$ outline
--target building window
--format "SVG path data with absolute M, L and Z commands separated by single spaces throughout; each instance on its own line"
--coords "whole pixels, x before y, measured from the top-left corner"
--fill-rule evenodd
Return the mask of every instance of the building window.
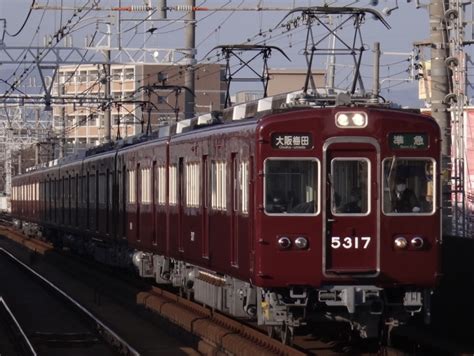
M 212 209 L 219 210 L 226 210 L 226 187 L 226 177 L 227 163 L 224 161 L 213 161 L 211 167 L 211 205 Z
M 76 119 L 77 125 L 82 127 L 87 126 L 87 121 L 88 117 L 85 115 L 77 115 Z
M 136 171 L 134 170 L 129 170 L 128 173 L 128 183 L 129 181 L 128 190 L 128 203 L 133 204 L 136 202 Z
M 190 163 L 186 165 L 186 206 L 191 207 L 199 207 L 200 185 L 200 163 Z
M 112 80 L 120 81 L 122 77 L 122 69 L 112 69 Z
M 134 78 L 134 68 L 125 68 L 124 73 L 125 80 L 133 80 Z
M 172 205 L 177 205 L 177 166 L 172 164 L 169 168 L 169 204 Z
M 87 71 L 79 71 L 76 77 L 77 78 L 77 82 L 82 83 L 86 82 L 87 80 Z

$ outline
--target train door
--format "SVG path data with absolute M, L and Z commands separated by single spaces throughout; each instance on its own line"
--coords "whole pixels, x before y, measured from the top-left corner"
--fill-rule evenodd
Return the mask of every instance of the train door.
M 340 137 L 331 139 L 326 142 L 324 151 L 325 167 L 324 175 L 326 191 L 326 199 L 323 199 L 323 209 L 325 222 L 323 234 L 326 238 L 323 244 L 323 269 L 326 275 L 331 277 L 352 275 L 357 276 L 373 276 L 377 274 L 379 269 L 379 218 L 378 189 L 377 180 L 379 168 L 379 151 L 377 142 L 369 138 L 357 137 Z

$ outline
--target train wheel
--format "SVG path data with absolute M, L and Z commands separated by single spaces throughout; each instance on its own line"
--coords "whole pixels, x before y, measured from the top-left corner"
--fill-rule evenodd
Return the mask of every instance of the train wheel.
M 272 338 L 276 338 L 278 335 L 278 331 L 276 326 L 268 326 L 266 327 L 267 333 L 267 335 Z
M 290 326 L 288 326 L 285 322 L 280 328 L 280 337 L 281 341 L 284 345 L 288 345 L 290 346 L 293 344 L 294 328 Z

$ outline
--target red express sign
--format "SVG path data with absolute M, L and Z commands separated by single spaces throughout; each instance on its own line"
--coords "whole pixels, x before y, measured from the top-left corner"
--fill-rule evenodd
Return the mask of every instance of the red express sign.
M 311 133 L 273 133 L 271 136 L 271 143 L 273 148 L 276 149 L 290 150 L 313 149 L 313 141 Z

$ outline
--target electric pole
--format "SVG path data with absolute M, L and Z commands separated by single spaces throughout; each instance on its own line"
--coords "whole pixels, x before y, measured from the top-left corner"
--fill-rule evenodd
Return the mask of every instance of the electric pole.
M 111 141 L 111 105 L 110 101 L 111 95 L 111 67 L 110 62 L 111 56 L 110 49 L 106 49 L 104 52 L 106 63 L 104 64 L 105 88 L 105 97 L 104 120 L 104 141 L 107 143 Z
M 185 33 L 185 44 L 186 52 L 184 60 L 184 63 L 186 67 L 185 73 L 184 84 L 190 91 L 186 90 L 184 92 L 184 110 L 185 118 L 190 118 L 194 116 L 195 99 L 194 95 L 195 89 L 194 66 L 196 62 L 195 57 L 195 18 L 195 12 L 191 9 L 196 6 L 196 0 L 187 0 L 187 5 L 191 7 L 191 8 L 186 17 L 187 23 Z
M 444 9 L 449 5 L 443 0 L 431 0 L 429 7 L 430 35 L 431 49 L 431 112 L 433 117 L 439 125 L 442 133 L 441 154 L 441 197 L 442 215 L 443 235 L 448 236 L 452 234 L 452 204 L 451 197 L 452 193 L 451 188 L 451 119 L 445 99 L 449 93 L 449 78 L 446 63 L 448 56 L 449 45 L 446 41 L 447 36 L 447 32 L 445 24 L 445 13 Z

